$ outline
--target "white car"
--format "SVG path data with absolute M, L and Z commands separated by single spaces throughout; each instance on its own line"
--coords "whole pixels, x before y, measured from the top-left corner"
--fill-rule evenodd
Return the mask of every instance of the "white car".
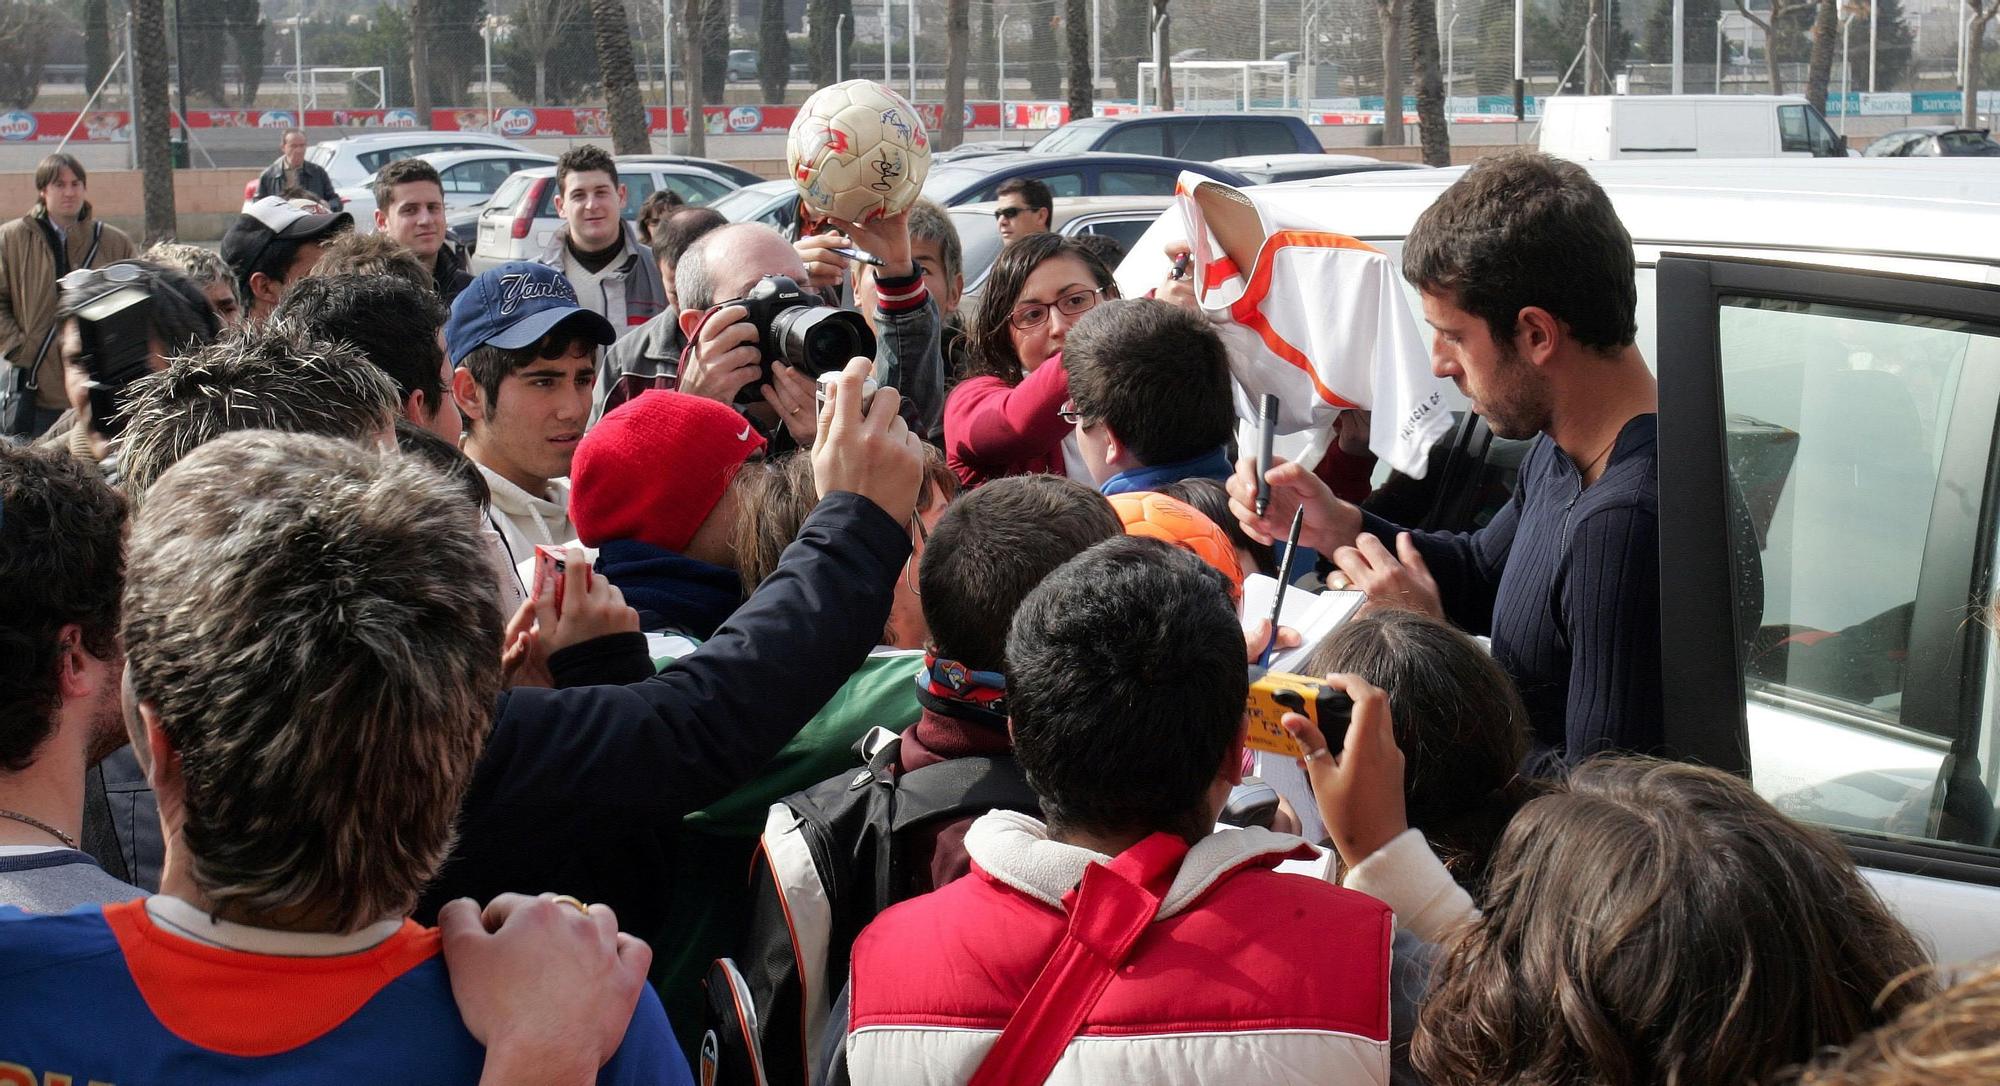
M 536 259 L 563 224 L 554 207 L 556 188 L 554 165 L 519 171 L 506 180 L 480 213 L 471 270 L 476 274 L 510 261 Z M 655 190 L 666 188 L 679 193 L 688 205 L 705 205 L 737 189 L 734 182 L 708 169 L 671 162 L 637 161 L 619 164 L 619 181 L 628 189 L 623 219 L 633 221 L 645 200 Z
M 327 171 L 336 192 L 362 184 L 385 164 L 393 160 L 448 150 L 496 149 L 533 154 L 520 144 L 502 137 L 474 132 L 450 132 L 423 130 L 395 130 L 323 141 L 308 148 L 306 159 Z M 246 186 L 244 203 L 245 209 L 255 198 L 257 179 L 253 178 Z
M 1051 231 L 1065 236 L 1102 235 L 1115 239 L 1126 252 L 1174 200 L 1171 196 L 1056 197 L 1050 224 Z M 1003 247 L 994 219 L 995 201 L 955 206 L 946 211 L 961 241 L 964 290 L 957 312 L 969 317 L 975 310 L 992 267 Z
M 797 185 L 788 178 L 747 185 L 717 200 L 713 206 L 731 222 L 762 222 L 788 235 L 796 228 L 799 193 Z
M 1639 346 L 1659 375 L 1659 506 L 1662 640 L 1668 750 L 1750 776 L 1759 792 L 1788 814 L 1833 829 L 1880 892 L 1942 962 L 1968 962 L 2000 951 L 2000 638 L 1986 619 L 2000 581 L 2000 319 L 2000 190 L 1981 161 L 1846 159 L 1590 162 L 1635 243 Z M 1462 170 L 1355 175 L 1252 189 L 1257 198 L 1396 255 L 1416 218 Z M 1506 501 L 1525 443 L 1498 440 L 1459 400 L 1457 429 L 1436 451 L 1410 526 L 1469 529 Z M 1127 295 L 1155 286 L 1168 270 L 1162 246 L 1188 233 L 1178 208 L 1163 213 L 1118 270 Z
M 521 170 L 555 165 L 556 156 L 522 151 L 478 149 L 436 152 L 413 156 L 429 163 L 438 171 L 447 213 L 481 208 L 511 175 Z M 368 233 L 375 231 L 374 215 L 376 204 L 374 190 L 375 176 L 371 175 L 360 185 L 338 189 L 345 210 L 353 215 L 357 232 Z

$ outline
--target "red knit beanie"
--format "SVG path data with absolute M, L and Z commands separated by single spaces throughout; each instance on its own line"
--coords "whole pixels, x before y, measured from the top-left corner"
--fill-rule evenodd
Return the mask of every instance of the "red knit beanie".
M 590 547 L 616 540 L 635 540 L 681 553 L 717 504 L 742 463 L 765 446 L 765 440 L 741 414 L 717 401 L 672 391 L 648 390 L 607 413 L 581 440 L 572 460 L 569 512 L 580 541 Z

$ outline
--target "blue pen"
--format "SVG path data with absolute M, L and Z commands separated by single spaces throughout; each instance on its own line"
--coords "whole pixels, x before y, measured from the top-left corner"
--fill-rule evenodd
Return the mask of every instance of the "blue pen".
M 1304 509 L 1302 504 L 1296 512 L 1288 534 L 1285 550 L 1279 567 L 1278 580 L 1270 621 L 1271 628 L 1267 644 L 1260 655 L 1259 667 L 1268 667 L 1277 642 L 1279 618 L 1285 593 L 1291 576 L 1293 557 L 1296 553 L 1302 528 Z

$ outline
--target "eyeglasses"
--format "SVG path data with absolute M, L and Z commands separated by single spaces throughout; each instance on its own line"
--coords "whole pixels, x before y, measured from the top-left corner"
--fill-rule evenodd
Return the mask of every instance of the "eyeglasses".
M 997 220 L 1011 220 L 1034 209 L 1021 206 L 1009 206 L 1011 207 L 995 208 L 994 215 Z
M 76 290 L 98 280 L 113 284 L 124 284 L 136 282 L 141 278 L 142 270 L 138 265 L 130 263 L 117 263 L 99 269 L 81 268 L 70 271 L 57 280 L 61 290 Z
M 1053 305 L 1042 303 L 1031 303 L 1018 307 L 1011 312 L 1008 318 L 1009 323 L 1018 330 L 1027 331 L 1038 327 L 1048 319 L 1051 308 L 1066 316 L 1076 316 L 1093 309 L 1106 288 L 1099 287 L 1075 292 L 1057 299 Z
M 915 544 L 910 558 L 906 560 L 905 571 L 905 581 L 912 595 L 920 597 L 921 593 L 918 577 L 918 569 L 922 554 L 927 543 L 927 531 L 924 525 L 921 508 L 912 514 L 911 520 Z
M 1075 401 L 1071 399 L 1065 401 L 1057 413 L 1059 418 L 1068 425 L 1078 425 L 1084 417 L 1081 411 L 1076 406 Z

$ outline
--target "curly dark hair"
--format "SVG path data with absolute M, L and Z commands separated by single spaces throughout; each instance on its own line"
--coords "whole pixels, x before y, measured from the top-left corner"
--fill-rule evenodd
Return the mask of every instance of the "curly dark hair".
M 607 173 L 615 186 L 618 182 L 618 171 L 616 162 L 612 155 L 601 147 L 593 144 L 585 144 L 571 148 L 559 157 L 556 166 L 556 176 L 559 193 L 565 188 L 568 176 L 574 173 L 595 171 Z
M 1046 261 L 1067 255 L 1082 262 L 1108 298 L 1118 297 L 1112 273 L 1092 251 L 1074 238 L 1049 233 L 1026 236 L 1008 244 L 996 261 L 982 291 L 968 334 L 969 349 L 964 377 L 996 376 L 1010 385 L 1020 383 L 1025 373 L 1009 333 L 1009 318 L 1028 277 Z
M 55 728 L 60 695 L 57 668 L 62 647 L 58 634 L 65 625 L 79 625 L 83 648 L 98 659 L 115 658 L 124 572 L 123 533 L 127 510 L 125 499 L 105 482 L 97 469 L 58 449 L 42 449 L 0 440 L 0 598 L 6 601 L 0 612 L 0 770 L 13 773 L 28 768 Z

